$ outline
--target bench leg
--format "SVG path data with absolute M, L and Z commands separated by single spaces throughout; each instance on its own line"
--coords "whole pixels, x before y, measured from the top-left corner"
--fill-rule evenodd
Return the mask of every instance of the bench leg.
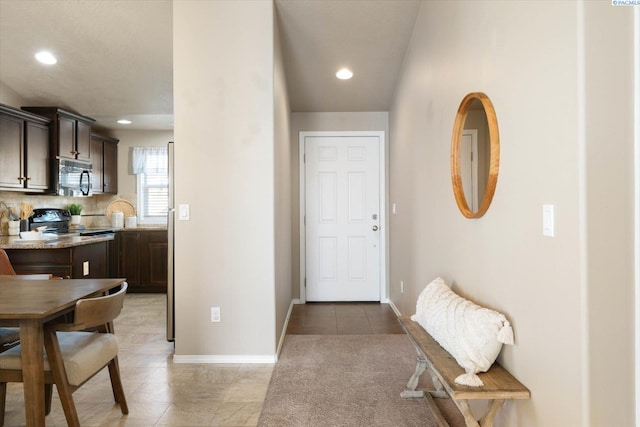
M 465 423 L 467 427 L 492 427 L 496 416 L 505 401 L 504 399 L 499 399 L 495 400 L 492 400 L 488 409 L 484 416 L 478 422 L 473 415 L 467 400 L 453 400 L 458 407 L 465 419 Z
M 470 408 L 469 403 L 465 400 L 457 400 L 453 399 L 453 400 L 463 416 L 464 416 L 466 427 L 480 427 L 480 425 L 473 415 Z
M 483 427 L 492 427 L 494 420 L 505 401 L 506 400 L 500 399 L 492 400 L 487 412 L 480 420 L 480 425 Z
M 425 396 L 423 391 L 416 390 L 420 376 L 423 374 L 427 366 L 427 362 L 425 358 L 420 354 L 418 354 L 417 359 L 417 363 L 415 371 L 408 381 L 406 389 L 401 393 L 401 398 L 405 399 L 412 398 L 421 398 Z

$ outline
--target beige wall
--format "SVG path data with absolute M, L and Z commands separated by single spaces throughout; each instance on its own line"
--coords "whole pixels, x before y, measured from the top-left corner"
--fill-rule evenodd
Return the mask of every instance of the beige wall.
M 585 101 L 583 114 L 578 124 L 582 143 L 581 151 L 582 211 L 581 250 L 581 285 L 588 315 L 584 317 L 584 331 L 587 341 L 583 350 L 589 389 L 584 404 L 591 425 L 633 425 L 634 333 L 633 245 L 634 227 L 633 119 L 640 130 L 640 115 L 633 111 L 633 76 L 640 73 L 633 65 L 633 11 L 627 7 L 611 7 L 608 2 L 584 2 L 584 25 L 578 30 L 584 34 L 584 90 L 579 96 Z M 640 42 L 636 40 L 636 49 L 640 49 Z M 636 19 L 640 19 L 640 15 L 636 9 Z M 636 51 L 636 57 L 640 59 L 640 52 Z
M 391 298 L 403 314 L 413 314 L 418 293 L 435 277 L 442 276 L 454 283 L 454 289 L 479 303 L 504 312 L 513 323 L 517 345 L 504 348 L 499 360 L 532 391 L 532 400 L 507 404 L 495 423 L 499 426 L 530 426 L 633 425 L 632 313 L 633 288 L 631 171 L 632 87 L 628 71 L 631 67 L 632 14 L 630 8 L 613 8 L 609 2 L 584 2 L 587 20 L 582 37 L 581 2 L 463 2 L 429 1 L 422 4 L 390 117 L 391 138 L 390 159 L 391 203 L 397 203 L 397 215 L 391 215 Z M 459 102 L 468 92 L 485 91 L 493 101 L 500 127 L 501 149 L 500 175 L 492 206 L 482 219 L 466 220 L 458 211 L 451 187 L 449 153 L 452 127 Z M 542 237 L 542 204 L 555 204 L 556 238 Z M 586 94 L 579 78 L 579 69 L 586 71 Z M 577 53 L 581 43 L 586 43 L 586 61 Z M 581 118 L 582 105 L 586 105 L 586 119 Z M 404 280 L 405 291 L 401 294 L 399 281 Z
M 22 97 L 10 87 L 1 81 L 0 82 L 0 103 L 19 109 L 21 106 L 25 106 L 27 101 Z
M 291 114 L 291 207 L 292 237 L 292 268 L 292 282 L 294 298 L 300 298 L 300 223 L 299 218 L 300 214 L 299 201 L 299 133 L 305 131 L 385 131 L 385 146 L 389 147 L 389 114 L 385 112 L 320 112 L 316 113 L 300 112 Z
M 280 34 L 277 21 L 274 16 L 274 123 L 275 194 L 275 289 L 276 339 L 278 343 L 281 339 L 285 321 L 292 298 L 292 221 L 290 208 L 291 202 L 291 166 L 290 162 L 291 152 L 290 122 L 291 115 L 281 47 Z M 297 245 L 293 250 L 297 252 Z
M 275 355 L 275 305 L 274 176 L 274 118 L 273 3 L 261 1 L 217 1 L 213 2 L 174 2 L 174 84 L 176 204 L 190 204 L 190 221 L 177 221 L 175 243 L 176 329 L 175 356 L 199 356 L 215 362 L 215 357 L 252 356 L 260 360 Z M 211 306 L 221 306 L 221 323 L 210 323 Z

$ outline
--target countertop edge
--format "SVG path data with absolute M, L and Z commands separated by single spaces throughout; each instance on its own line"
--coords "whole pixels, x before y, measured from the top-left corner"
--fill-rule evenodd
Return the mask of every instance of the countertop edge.
M 12 236 L 4 236 L 0 237 L 0 249 L 15 249 L 19 250 L 26 249 L 57 249 L 74 247 L 113 240 L 115 235 L 111 234 L 104 234 L 106 235 L 88 236 L 82 236 L 66 237 L 44 241 L 35 241 L 32 243 L 27 241 L 24 243 L 15 243 L 16 240 L 20 240 L 19 238 Z

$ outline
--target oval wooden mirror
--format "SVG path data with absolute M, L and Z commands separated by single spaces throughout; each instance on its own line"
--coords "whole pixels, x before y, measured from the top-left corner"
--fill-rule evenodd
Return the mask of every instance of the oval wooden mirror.
M 458 108 L 453 130 L 450 160 L 452 183 L 456 202 L 463 215 L 468 218 L 478 218 L 484 215 L 490 206 L 496 188 L 499 166 L 499 136 L 497 119 L 492 103 L 486 94 L 479 92 L 467 94 Z

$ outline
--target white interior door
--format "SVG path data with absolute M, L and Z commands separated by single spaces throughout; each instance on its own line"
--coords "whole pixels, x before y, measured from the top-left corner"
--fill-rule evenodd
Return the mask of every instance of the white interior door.
M 380 209 L 380 138 L 376 136 L 307 136 L 304 141 L 305 163 L 305 227 L 306 301 L 380 301 L 380 268 L 382 256 L 380 241 Z
M 479 209 L 478 192 L 478 154 L 477 129 L 465 129 L 462 133 L 462 140 L 460 152 L 460 172 L 465 196 L 468 206 L 471 211 L 475 212 Z

